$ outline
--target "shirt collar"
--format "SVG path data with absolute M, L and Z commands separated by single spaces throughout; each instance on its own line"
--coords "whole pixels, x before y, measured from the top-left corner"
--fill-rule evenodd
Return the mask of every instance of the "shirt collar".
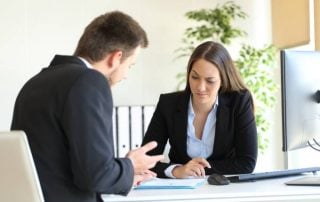
M 78 58 L 83 61 L 88 68 L 93 69 L 93 67 L 86 59 L 79 56 Z

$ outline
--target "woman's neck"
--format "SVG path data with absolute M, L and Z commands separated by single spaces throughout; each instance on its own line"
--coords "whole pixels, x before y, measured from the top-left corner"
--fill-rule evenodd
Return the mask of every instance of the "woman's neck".
M 211 110 L 213 106 L 214 102 L 215 104 L 215 100 L 211 103 L 199 103 L 192 100 L 192 105 L 193 109 L 196 114 L 200 113 L 204 113 L 208 114 Z

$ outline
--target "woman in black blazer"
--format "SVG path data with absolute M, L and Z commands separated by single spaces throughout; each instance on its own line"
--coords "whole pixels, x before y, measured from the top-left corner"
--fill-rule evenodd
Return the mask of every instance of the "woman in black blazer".
M 147 131 L 143 140 L 143 145 L 153 140 L 158 142 L 158 147 L 148 153 L 154 155 L 163 153 L 168 140 L 170 144 L 170 148 L 169 155 L 170 163 L 159 162 L 153 170 L 158 174 L 158 177 L 187 178 L 191 176 L 202 176 L 214 173 L 225 174 L 251 173 L 255 168 L 257 157 L 257 132 L 254 114 L 253 101 L 251 94 L 244 84 L 232 61 L 228 52 L 221 44 L 209 41 L 198 46 L 194 51 L 189 60 L 187 72 L 187 84 L 185 90 L 181 92 L 170 93 L 161 95 Z

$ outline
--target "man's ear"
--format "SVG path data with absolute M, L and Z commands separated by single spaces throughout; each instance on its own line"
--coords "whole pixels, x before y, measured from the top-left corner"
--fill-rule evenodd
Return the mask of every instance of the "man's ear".
M 107 62 L 109 67 L 114 68 L 114 67 L 118 67 L 120 65 L 123 54 L 123 52 L 118 50 L 117 50 L 113 52 L 112 52 L 108 58 Z

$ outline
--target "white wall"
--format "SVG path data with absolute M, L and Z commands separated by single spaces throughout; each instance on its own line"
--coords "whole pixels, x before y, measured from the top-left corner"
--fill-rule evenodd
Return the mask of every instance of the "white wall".
M 187 59 L 174 60 L 174 52 L 181 44 L 182 33 L 191 24 L 183 15 L 188 11 L 203 8 L 214 8 L 218 3 L 223 4 L 227 0 L 100 0 L 9 0 L 0 0 L 1 11 L 0 16 L 0 94 L 1 98 L 0 109 L 0 130 L 9 130 L 15 97 L 22 86 L 31 76 L 39 72 L 41 68 L 48 65 L 54 54 L 72 54 L 85 26 L 95 17 L 107 11 L 118 10 L 128 13 L 136 19 L 144 27 L 148 34 L 151 45 L 141 53 L 136 64 L 129 74 L 128 78 L 113 89 L 115 105 L 142 104 L 156 104 L 160 93 L 174 91 L 177 83 L 174 75 L 185 70 Z M 234 0 L 250 16 L 247 20 L 235 23 L 236 25 L 247 31 L 249 37 L 245 40 L 240 40 L 229 48 L 232 55 L 236 55 L 235 51 L 241 42 L 249 43 L 257 47 L 261 47 L 266 44 L 271 42 L 271 31 L 270 0 Z M 270 148 L 263 157 L 259 157 L 259 165 L 257 169 L 269 169 L 282 167 L 281 140 L 281 131 L 276 123 L 271 132 Z M 272 115 L 278 123 L 280 119 L 279 112 Z M 277 73 L 275 79 L 279 81 Z M 270 164 L 264 162 L 275 162 Z

